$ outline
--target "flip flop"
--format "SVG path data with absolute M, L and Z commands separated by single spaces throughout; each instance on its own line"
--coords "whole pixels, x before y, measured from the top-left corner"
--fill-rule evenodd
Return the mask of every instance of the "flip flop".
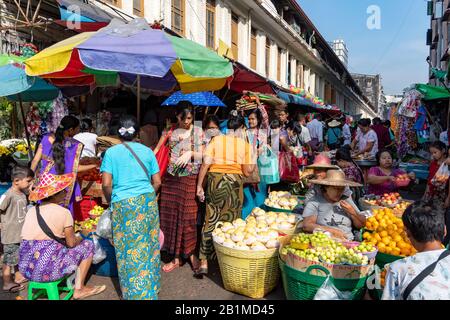
M 15 284 L 15 285 L 8 289 L 3 289 L 3 292 L 8 293 L 16 293 L 21 291 L 25 289 L 25 285 L 24 287 L 23 284 Z
M 28 279 L 24 278 L 23 280 L 19 282 L 14 282 L 19 285 L 28 283 L 30 281 Z
M 95 286 L 91 291 L 84 294 L 76 298 L 72 298 L 75 300 L 81 300 L 92 296 L 97 295 L 101 293 L 106 290 L 106 285 L 101 285 L 103 286 Z
M 178 264 L 172 262 L 168 264 L 165 264 L 162 268 L 163 271 L 167 273 L 171 272 L 177 268 L 181 267 L 180 266 L 179 262 Z

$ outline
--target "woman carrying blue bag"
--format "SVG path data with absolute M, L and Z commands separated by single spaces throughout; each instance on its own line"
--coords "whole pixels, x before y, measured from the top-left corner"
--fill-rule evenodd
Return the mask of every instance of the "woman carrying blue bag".
M 268 193 L 268 187 L 264 173 L 259 166 L 262 152 L 267 150 L 267 135 L 264 129 L 261 128 L 263 118 L 261 112 L 256 108 L 248 117 L 249 128 L 247 131 L 247 136 L 248 142 L 252 147 L 254 152 L 257 152 L 258 156 L 258 168 L 260 180 L 259 184 L 247 184 L 244 188 L 244 203 L 242 213 L 242 219 L 246 219 L 255 207 L 259 207 L 263 205 Z M 278 168 L 278 159 L 276 159 L 277 165 Z M 277 174 L 278 170 L 276 170 Z

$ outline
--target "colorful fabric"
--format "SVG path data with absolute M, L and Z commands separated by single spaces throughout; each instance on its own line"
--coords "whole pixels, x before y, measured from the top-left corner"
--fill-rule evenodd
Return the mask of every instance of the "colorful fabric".
M 428 202 L 429 201 L 436 205 L 436 207 L 445 208 L 445 201 L 447 197 L 448 193 L 448 184 L 446 185 L 445 190 L 437 190 L 431 182 L 435 176 L 441 165 L 434 159 L 430 164 L 428 181 L 427 182 L 427 187 L 423 197 L 423 200 Z
M 355 165 L 351 165 L 342 169 L 344 172 L 346 176 L 346 179 L 349 180 L 359 183 L 363 184 L 363 180 L 360 169 L 358 169 Z
M 39 183 L 31 193 L 30 193 L 29 197 L 30 201 L 36 202 L 50 197 L 51 196 L 56 194 L 72 185 L 75 181 L 76 177 L 74 173 L 69 173 L 62 175 L 56 175 L 46 172 L 44 172 L 39 178 Z
M 189 151 L 202 153 L 202 149 L 204 138 L 203 130 L 199 127 L 194 126 L 188 138 L 185 137 L 187 132 L 183 129 L 176 129 L 172 134 L 169 140 L 170 159 L 167 171 L 170 175 L 183 177 L 187 176 L 198 175 L 202 160 L 201 158 L 196 158 L 188 162 L 188 164 L 184 167 L 177 166 L 176 163 L 182 155 Z
M 380 150 L 385 148 L 385 146 L 389 145 L 391 142 L 389 131 L 384 125 L 380 124 L 378 125 L 374 125 L 372 126 L 372 130 L 374 130 L 377 136 L 378 140 L 378 149 Z
M 161 229 L 164 233 L 165 239 L 163 250 L 176 257 L 188 258 L 195 250 L 197 242 L 197 225 L 198 205 L 196 197 L 197 176 L 175 177 L 169 174 L 165 176 L 161 191 L 160 215 L 161 223 Z
M 55 281 L 75 272 L 81 262 L 93 256 L 94 250 L 94 245 L 92 241 L 86 240 L 82 241 L 79 245 L 73 248 L 68 248 L 53 240 L 23 240 L 20 245 L 19 260 L 19 270 L 28 280 L 36 282 L 50 282 Z
M 373 184 L 369 185 L 369 191 L 368 189 L 369 194 L 382 195 L 386 193 L 398 192 L 398 188 L 394 183 L 390 181 L 383 182 L 385 183 L 375 185 Z M 370 175 L 374 176 L 383 177 L 388 176 L 378 167 L 372 167 L 369 171 L 368 173 L 369 177 Z M 393 169 L 391 172 L 390 176 L 395 177 L 402 174 L 405 174 L 406 172 L 400 169 Z
M 58 97 L 58 98 L 53 101 L 52 112 L 49 116 L 49 120 L 50 120 L 47 125 L 48 131 L 51 132 L 56 132 L 56 130 L 60 124 L 61 120 L 66 116 L 69 115 L 69 112 L 67 104 L 67 100 L 63 97 L 61 93 L 60 93 Z
M 152 186 L 149 182 L 148 178 L 143 169 L 139 164 L 131 152 L 124 146 L 120 144 L 110 148 L 106 152 L 103 159 L 100 171 L 112 174 L 113 179 L 112 194 L 112 203 L 117 202 L 140 195 L 155 192 Z M 145 146 L 139 143 L 129 142 L 128 144 L 144 164 L 150 176 L 154 175 L 160 171 L 156 158 L 152 150 Z
M 397 261 L 387 265 L 387 271 L 384 292 L 383 290 L 382 300 L 403 300 L 402 295 L 412 280 L 418 276 L 424 269 L 437 260 L 444 250 L 435 250 L 433 251 L 421 252 L 409 257 Z M 439 262 L 433 272 L 416 286 L 409 295 L 408 300 L 450 300 L 450 258 L 447 257 Z
M 243 202 L 243 179 L 242 175 L 234 174 L 214 173 L 210 172 L 207 176 L 206 205 L 206 212 L 205 223 L 202 232 L 202 241 L 200 245 L 200 252 L 199 256 L 202 260 L 214 258 L 215 254 L 212 237 L 212 234 L 218 221 L 231 222 L 241 217 Z
M 72 138 L 66 138 L 63 143 L 65 148 L 65 170 L 63 174 L 72 173 L 76 176 L 77 175 L 79 162 L 83 146 L 80 142 Z M 41 141 L 42 149 L 42 155 L 40 176 L 45 173 L 57 174 L 55 164 L 52 155 L 52 144 L 49 139 L 51 135 L 45 135 Z M 82 198 L 80 186 L 75 179 L 75 183 L 70 185 L 66 190 L 67 194 L 65 199 L 61 205 L 69 209 L 73 213 L 73 207 L 74 203 L 82 200 Z
M 126 199 L 113 203 L 112 227 L 121 291 L 125 300 L 157 300 L 160 289 L 160 266 L 159 219 L 158 208 L 154 192 L 141 195 Z

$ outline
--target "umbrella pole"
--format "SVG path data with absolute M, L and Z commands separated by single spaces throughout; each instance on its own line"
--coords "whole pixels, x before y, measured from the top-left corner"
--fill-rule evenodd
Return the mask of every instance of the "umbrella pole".
M 141 122 L 141 88 L 140 75 L 137 75 L 137 117 L 138 123 L 140 126 Z
M 28 151 L 30 159 L 30 161 L 32 161 L 34 156 L 33 153 L 31 146 L 30 139 L 30 135 L 27 129 L 26 120 L 24 112 L 22 98 L 20 94 L 18 94 L 18 98 L 20 106 L 25 133 L 28 146 Z

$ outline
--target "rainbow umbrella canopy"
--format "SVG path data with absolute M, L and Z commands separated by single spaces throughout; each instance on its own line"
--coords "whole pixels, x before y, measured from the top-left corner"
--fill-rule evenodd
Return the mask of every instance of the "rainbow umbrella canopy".
M 85 32 L 57 43 L 25 61 L 26 73 L 31 76 L 39 76 L 47 79 L 57 86 L 89 85 L 94 86 L 114 85 L 119 82 L 130 85 L 135 84 L 138 76 L 141 87 L 158 92 L 170 92 L 178 88 L 185 93 L 190 93 L 200 91 L 213 91 L 221 89 L 233 72 L 232 64 L 228 60 L 221 57 L 211 50 L 189 40 L 172 36 L 160 30 L 151 29 L 145 19 L 135 19 L 127 24 L 121 21 L 114 20 L 106 27 L 96 32 Z

